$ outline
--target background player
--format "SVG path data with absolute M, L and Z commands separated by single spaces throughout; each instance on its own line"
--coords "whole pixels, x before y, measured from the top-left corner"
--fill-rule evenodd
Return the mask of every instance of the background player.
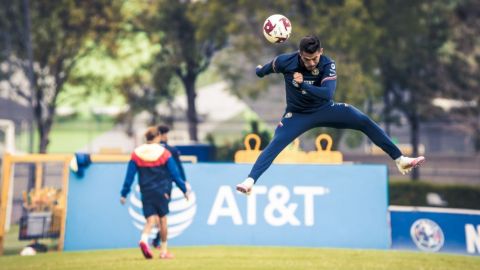
M 172 182 L 172 178 L 188 200 L 188 195 L 186 186 L 184 181 L 180 176 L 177 165 L 170 152 L 164 147 L 159 144 L 160 138 L 157 127 L 150 127 L 145 134 L 146 143 L 136 148 L 131 155 L 125 179 L 121 193 L 121 202 L 123 205 L 126 201 L 126 197 L 130 191 L 136 173 L 138 172 L 138 181 L 142 198 L 143 212 L 146 219 L 146 223 L 142 232 L 139 245 L 145 258 L 150 259 L 153 257 L 148 244 L 148 240 L 151 229 L 156 223 L 159 226 L 162 240 L 160 258 L 165 259 L 173 258 L 172 254 L 167 251 L 167 218 L 166 216 L 169 212 L 168 204 L 171 196 Z

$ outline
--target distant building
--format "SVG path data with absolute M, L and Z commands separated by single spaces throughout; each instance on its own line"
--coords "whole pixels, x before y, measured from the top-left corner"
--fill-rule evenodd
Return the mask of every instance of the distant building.
M 28 107 L 6 98 L 0 97 L 0 119 L 4 119 L 11 120 L 16 124 L 17 130 L 19 130 L 22 125 L 30 124 L 33 119 L 33 115 L 30 108 Z

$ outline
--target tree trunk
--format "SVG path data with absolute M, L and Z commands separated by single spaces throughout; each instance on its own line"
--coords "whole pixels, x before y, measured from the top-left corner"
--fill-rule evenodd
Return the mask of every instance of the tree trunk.
M 47 126 L 48 125 L 44 123 L 42 128 L 39 127 L 38 129 L 39 135 L 39 153 L 46 153 L 49 142 L 49 134 L 51 130 L 51 123 L 48 128 Z
M 49 142 L 49 136 L 51 129 L 53 125 L 53 121 L 55 113 L 55 103 L 56 97 L 58 92 L 55 92 L 53 99 L 53 104 L 50 104 L 46 109 L 42 105 L 45 97 L 43 92 L 44 90 L 40 88 L 36 88 L 34 97 L 35 101 L 33 105 L 34 117 L 37 126 L 37 130 L 39 137 L 39 142 L 38 153 L 46 153 Z
M 390 92 L 387 88 L 384 92 L 383 97 L 384 105 L 383 112 L 384 118 L 383 116 L 385 126 L 385 130 L 386 134 L 390 137 L 391 132 L 390 127 L 391 129 L 391 107 L 389 95 Z
M 172 100 L 167 102 L 167 107 L 170 109 L 168 110 L 170 113 L 163 116 L 162 118 L 164 123 L 169 126 L 173 129 L 174 129 L 174 109 Z
M 28 0 L 24 0 L 23 3 L 24 21 L 25 27 L 24 41 L 26 49 L 28 62 L 26 68 L 25 68 L 27 76 L 29 81 L 30 95 L 29 103 L 31 110 L 32 114 L 32 118 L 35 119 L 36 110 L 34 100 L 34 89 L 36 82 L 34 70 L 33 65 L 33 51 L 31 39 L 31 26 L 30 15 L 29 2 Z M 34 153 L 34 135 L 33 130 L 34 128 L 33 119 L 30 123 L 29 151 L 30 153 Z
M 159 123 L 161 119 L 160 115 L 157 110 L 156 107 L 157 106 L 152 106 L 151 115 L 149 123 L 149 125 L 153 126 L 158 124 Z
M 134 117 L 134 111 L 133 113 L 131 109 L 126 113 L 125 118 L 125 122 L 126 124 L 125 131 L 128 137 L 134 137 L 133 125 Z
M 188 75 L 182 78 L 182 80 L 186 91 L 187 101 L 187 116 L 189 136 L 192 141 L 198 142 L 198 123 L 196 107 L 195 103 L 196 97 L 196 91 L 195 87 L 196 75 Z
M 53 123 L 53 121 L 54 113 L 48 113 L 45 120 L 41 120 L 41 116 L 37 118 L 37 128 L 39 135 L 39 153 L 45 153 L 47 152 L 47 148 L 49 144 L 49 134 L 50 134 Z

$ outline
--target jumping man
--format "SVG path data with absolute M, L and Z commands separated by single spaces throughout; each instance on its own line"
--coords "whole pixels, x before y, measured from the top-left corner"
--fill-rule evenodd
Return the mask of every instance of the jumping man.
M 259 156 L 246 180 L 236 186 L 237 190 L 248 195 L 258 179 L 269 167 L 280 152 L 297 137 L 303 133 L 315 127 L 328 127 L 342 129 L 352 129 L 361 131 L 394 160 L 400 172 L 404 174 L 408 172 L 413 168 L 422 164 L 426 160 L 423 156 L 412 158 L 403 156 L 399 149 L 381 128 L 366 115 L 351 105 L 344 103 L 337 103 L 333 101 L 337 79 L 335 62 L 323 54 L 323 49 L 318 37 L 310 35 L 301 39 L 299 46 L 299 51 L 278 56 L 263 66 L 259 65 L 256 69 L 257 76 L 261 77 L 273 73 L 282 73 L 285 81 L 287 107 L 282 119 L 276 129 L 272 140 Z

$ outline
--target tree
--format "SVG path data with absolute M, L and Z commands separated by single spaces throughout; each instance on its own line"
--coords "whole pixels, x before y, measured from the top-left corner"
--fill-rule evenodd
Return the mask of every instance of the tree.
M 438 108 L 433 106 L 431 100 L 442 93 L 445 89 L 445 85 L 440 83 L 441 67 L 439 50 L 445 43 L 447 39 L 448 27 L 446 18 L 452 7 L 444 2 L 420 1 L 413 0 L 409 1 L 373 1 L 368 1 L 369 10 L 377 25 L 382 26 L 382 30 L 379 40 L 380 45 L 375 54 L 378 60 L 384 91 L 385 119 L 388 125 L 391 118 L 391 112 L 396 110 L 406 117 L 410 130 L 410 143 L 413 149 L 413 155 L 417 157 L 419 143 L 420 123 L 422 119 L 426 119 L 438 113 Z M 419 170 L 415 169 L 411 176 L 414 180 L 419 178 Z
M 171 125 L 173 120 L 170 112 L 160 112 L 156 108 L 158 104 L 164 102 L 170 107 L 173 100 L 176 85 L 172 81 L 174 71 L 161 65 L 163 61 L 154 61 L 159 57 L 160 45 L 151 43 L 144 31 L 134 31 L 127 22 L 123 22 L 120 27 L 122 31 L 109 46 L 98 46 L 87 56 L 79 60 L 68 85 L 68 90 L 61 95 L 62 100 L 68 100 L 70 104 L 79 102 L 79 98 L 84 99 L 89 96 L 94 96 L 96 100 L 91 102 L 101 103 L 100 97 L 104 97 L 104 102 L 108 100 L 127 104 L 127 110 L 118 115 L 117 120 L 125 124 L 125 130 L 128 136 L 134 136 L 133 124 L 137 114 L 145 112 L 150 116 L 149 123 L 154 124 L 159 122 L 160 118 Z M 132 13 L 123 15 L 132 17 L 139 14 Z M 105 70 L 99 74 L 98 69 Z
M 150 67 L 151 75 L 146 78 L 137 73 L 132 76 L 124 78 L 120 81 L 118 85 L 120 92 L 125 98 L 129 105 L 129 110 L 126 115 L 127 133 L 129 136 L 133 136 L 133 119 L 135 115 L 143 111 L 147 110 L 151 117 L 149 123 L 151 125 L 159 124 L 160 120 L 171 126 L 173 123 L 172 114 L 161 116 L 157 109 L 157 105 L 164 100 L 170 107 L 173 100 L 175 90 L 173 79 L 172 69 L 161 65 L 155 65 Z M 173 111 L 172 107 L 170 111 Z
M 119 15 L 122 2 L 118 1 L 111 2 L 107 0 L 71 1 L 67 0 L 55 1 L 40 0 L 36 1 L 22 0 L 24 1 L 12 1 L 2 2 L 3 7 L 0 11 L 2 19 L 1 38 L 1 49 L 2 60 L 5 67 L 2 78 L 10 84 L 10 89 L 26 100 L 32 108 L 39 138 L 38 152 L 45 153 L 49 142 L 48 138 L 53 124 L 58 96 L 63 90 L 66 83 L 70 78 L 72 70 L 79 59 L 90 51 L 98 43 L 110 38 L 117 22 L 121 19 Z M 16 82 L 14 76 L 17 72 L 23 74 L 27 79 L 26 85 Z M 87 45 L 89 40 L 91 47 Z
M 195 101 L 196 97 L 196 90 L 195 83 L 199 75 L 207 69 L 215 53 L 227 45 L 228 38 L 227 31 L 230 15 L 233 14 L 234 1 L 175 1 L 160 0 L 146 3 L 145 10 L 135 22 L 136 26 L 149 34 L 153 41 L 162 44 L 161 60 L 163 65 L 171 68 L 182 83 L 187 97 L 187 116 L 190 140 L 198 141 L 198 121 Z
M 440 50 L 440 60 L 442 64 L 442 70 L 443 74 L 440 78 L 445 86 L 442 97 L 451 99 L 462 102 L 458 107 L 447 112 L 449 120 L 456 123 L 463 123 L 464 128 L 474 139 L 475 152 L 479 154 L 480 150 L 480 78 L 478 75 L 480 72 L 480 52 L 478 49 L 480 45 L 480 16 L 480 7 L 476 1 L 470 0 L 459 0 L 454 7 L 452 12 L 448 19 L 449 31 L 448 40 Z

